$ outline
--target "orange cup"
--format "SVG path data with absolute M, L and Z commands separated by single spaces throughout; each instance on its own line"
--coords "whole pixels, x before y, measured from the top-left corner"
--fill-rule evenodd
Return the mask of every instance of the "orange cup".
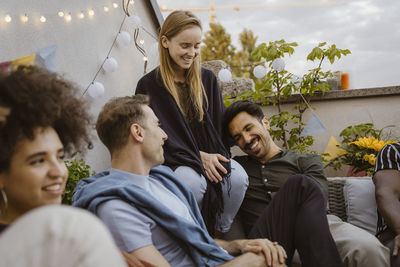
M 346 90 L 349 89 L 349 74 L 347 73 L 341 73 L 341 88 L 342 90 Z

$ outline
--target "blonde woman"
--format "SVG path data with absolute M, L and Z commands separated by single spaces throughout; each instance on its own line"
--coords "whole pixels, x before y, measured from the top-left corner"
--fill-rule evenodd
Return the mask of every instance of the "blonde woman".
M 200 46 L 202 34 L 202 28 L 199 19 L 188 11 L 175 11 L 168 16 L 162 25 L 159 36 L 160 66 L 140 79 L 135 94 L 146 94 L 150 96 L 150 105 L 161 122 L 161 126 L 169 137 L 164 146 L 165 164 L 171 167 L 179 178 L 191 189 L 198 203 L 210 234 L 214 234 L 215 229 L 222 232 L 227 232 L 242 202 L 248 183 L 248 177 L 244 170 L 238 163 L 231 159 L 229 151 L 224 145 L 221 135 L 222 117 L 225 110 L 216 77 L 211 71 L 200 67 Z

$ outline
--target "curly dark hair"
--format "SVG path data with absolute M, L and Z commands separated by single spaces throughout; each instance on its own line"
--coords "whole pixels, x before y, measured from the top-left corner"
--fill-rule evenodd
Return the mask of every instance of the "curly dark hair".
M 264 117 L 263 111 L 259 105 L 253 102 L 246 100 L 242 100 L 233 103 L 225 110 L 222 123 L 223 138 L 226 146 L 230 147 L 236 144 L 232 137 L 229 131 L 229 125 L 234 118 L 241 112 L 246 112 L 250 115 L 256 118 L 261 122 Z
M 90 136 L 88 126 L 91 122 L 91 118 L 87 110 L 87 104 L 83 99 L 77 96 L 78 90 L 76 85 L 67 81 L 57 74 L 51 73 L 44 69 L 33 66 L 21 66 L 16 70 L 6 74 L 0 74 L 0 107 L 3 113 L 0 119 L 0 145 L 1 149 L 0 158 L 0 172 L 8 171 L 11 158 L 15 151 L 16 145 L 23 138 L 34 139 L 34 130 L 40 127 L 50 127 L 54 128 L 64 146 L 66 153 L 70 153 L 72 149 L 83 152 L 90 143 Z

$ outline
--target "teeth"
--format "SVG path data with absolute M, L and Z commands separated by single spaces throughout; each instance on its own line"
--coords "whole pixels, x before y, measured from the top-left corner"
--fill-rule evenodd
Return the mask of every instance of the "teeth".
M 61 184 L 55 184 L 53 185 L 44 187 L 45 190 L 57 190 L 61 189 Z
M 258 144 L 258 140 L 255 139 L 253 142 L 253 143 L 250 147 L 251 150 L 255 148 L 256 148 L 256 147 Z

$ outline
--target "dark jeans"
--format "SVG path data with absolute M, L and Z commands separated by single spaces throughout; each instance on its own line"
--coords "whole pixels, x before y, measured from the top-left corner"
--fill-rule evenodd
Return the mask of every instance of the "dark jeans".
M 287 181 L 275 195 L 255 224 L 249 234 L 248 238 L 267 238 L 280 244 L 285 249 L 288 256 L 286 264 L 290 266 L 295 249 L 297 249 L 301 258 L 302 266 L 311 267 L 322 266 L 326 267 L 335 266 L 344 266 L 330 232 L 327 220 L 325 205 L 325 201 L 321 190 L 317 182 L 304 175 L 295 175 L 290 178 Z
M 381 243 L 390 249 L 390 261 L 391 267 L 400 267 L 400 255 L 394 256 L 392 255 L 394 246 L 394 238 L 396 235 L 396 233 L 388 227 L 381 233 L 377 236 Z

